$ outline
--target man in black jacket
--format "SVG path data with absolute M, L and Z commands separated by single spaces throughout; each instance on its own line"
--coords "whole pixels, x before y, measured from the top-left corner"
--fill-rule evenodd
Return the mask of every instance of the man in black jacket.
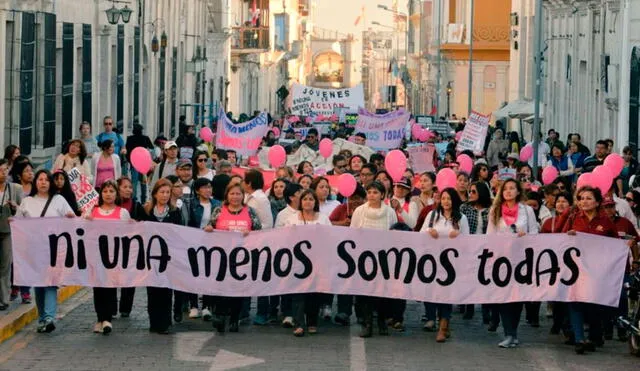
M 127 137 L 126 144 L 126 150 L 127 162 L 131 164 L 130 155 L 135 148 L 140 147 L 150 150 L 153 150 L 153 144 L 148 136 L 143 135 L 143 126 L 137 123 L 133 125 L 133 135 Z M 143 205 L 146 200 L 147 187 L 146 180 L 146 174 L 141 174 L 137 172 L 135 168 L 131 165 L 131 175 L 133 190 L 133 200 L 138 199 L 138 184 L 140 184 L 140 195 L 139 200 Z

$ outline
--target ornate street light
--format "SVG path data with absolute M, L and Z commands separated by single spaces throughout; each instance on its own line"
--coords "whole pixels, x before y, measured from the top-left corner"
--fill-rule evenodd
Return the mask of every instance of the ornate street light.
M 126 4 L 125 7 L 120 10 L 120 13 L 122 17 L 122 21 L 126 24 L 127 23 L 129 23 L 131 16 L 133 12 Z
M 106 10 L 107 19 L 110 24 L 114 25 L 118 23 L 121 14 L 121 10 L 117 9 L 113 4 L 111 9 Z
M 161 36 L 160 42 L 160 46 L 163 50 L 167 48 L 168 44 L 168 37 L 165 31 L 164 30 Z
M 158 52 L 160 47 L 160 44 L 158 39 L 156 35 L 154 33 L 154 35 L 151 42 L 151 49 L 154 54 Z

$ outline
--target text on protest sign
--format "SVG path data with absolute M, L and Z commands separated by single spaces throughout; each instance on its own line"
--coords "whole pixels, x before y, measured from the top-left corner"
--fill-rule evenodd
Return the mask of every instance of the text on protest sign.
M 78 285 L 97 287 L 155 286 L 202 294 L 228 296 L 258 296 L 313 292 L 384 297 L 442 303 L 472 304 L 535 301 L 576 301 L 618 306 L 628 250 L 624 240 L 592 235 L 541 234 L 518 238 L 513 235 L 460 236 L 454 239 L 442 238 L 434 239 L 425 233 L 369 230 L 317 225 L 253 232 L 245 237 L 238 233 L 216 231 L 212 233 L 177 225 L 145 222 L 138 223 L 57 218 L 16 219 L 11 225 L 14 250 L 15 284 L 23 286 L 40 286 Z
M 377 150 L 387 150 L 399 148 L 405 136 L 406 128 L 407 123 L 411 114 L 403 110 L 399 110 L 384 114 L 375 114 L 368 112 L 365 108 L 360 108 L 359 113 L 358 120 L 355 128 L 355 132 L 363 132 L 366 136 L 366 145 Z
M 76 199 L 79 210 L 83 213 L 97 205 L 99 201 L 99 195 L 93 186 L 88 180 L 86 176 L 81 174 L 77 168 L 73 168 L 68 173 L 70 183 Z
M 363 85 L 360 84 L 352 88 L 334 89 L 323 89 L 297 84 L 292 84 L 292 101 L 291 112 L 295 115 L 313 116 L 324 115 L 332 115 L 338 107 L 346 112 L 357 112 L 358 108 L 364 106 L 364 94 Z
M 249 121 L 241 123 L 234 123 L 229 119 L 222 108 L 220 109 L 216 139 L 216 144 L 217 148 L 229 150 L 235 150 L 240 156 L 251 156 L 256 154 L 263 138 L 269 129 L 268 124 L 268 118 L 267 113 L 263 112 L 253 119 Z
M 472 111 L 464 127 L 460 140 L 457 145 L 457 151 L 470 150 L 475 153 L 478 153 L 483 151 L 489 124 L 489 116 L 484 115 L 475 111 Z
M 407 146 L 407 151 L 411 165 L 411 169 L 416 173 L 421 173 L 427 171 L 433 172 L 435 169 L 433 162 L 434 157 L 436 150 L 435 144 L 423 143 L 423 144 L 412 146 Z

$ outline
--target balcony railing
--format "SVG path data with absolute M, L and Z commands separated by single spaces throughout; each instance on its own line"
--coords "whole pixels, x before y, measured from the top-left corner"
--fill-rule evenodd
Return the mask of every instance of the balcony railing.
M 240 26 L 242 27 L 233 27 L 233 32 L 231 46 L 233 51 L 240 52 L 245 51 L 247 52 L 268 50 L 270 46 L 269 39 L 269 27 Z

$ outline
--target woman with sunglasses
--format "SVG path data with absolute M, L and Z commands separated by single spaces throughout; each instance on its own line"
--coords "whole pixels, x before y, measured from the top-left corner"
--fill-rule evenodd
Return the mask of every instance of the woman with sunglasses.
M 55 192 L 52 175 L 46 170 L 39 170 L 35 175 L 30 195 L 21 201 L 16 213 L 17 217 L 37 218 L 38 217 L 62 217 L 64 216 L 72 218 L 76 215 L 65 199 L 65 198 Z M 36 306 L 38 311 L 38 321 L 37 332 L 41 333 L 46 332 L 51 332 L 55 330 L 55 322 L 57 307 L 57 287 L 54 286 L 50 287 L 35 287 Z
M 380 182 L 374 181 L 366 187 L 367 195 L 367 202 L 357 208 L 353 213 L 350 226 L 352 228 L 358 228 L 382 230 L 388 231 L 397 221 L 396 212 L 383 202 L 383 196 L 385 191 L 384 187 Z M 359 337 L 372 337 L 373 317 L 374 306 L 376 307 L 378 315 L 378 327 L 380 335 L 389 335 L 386 320 L 389 314 L 390 305 L 389 301 L 382 298 L 359 296 L 356 303 L 360 308 L 363 318 L 362 330 Z
M 293 334 L 298 337 L 304 336 L 306 323 L 306 330 L 309 334 L 313 334 L 317 333 L 318 317 L 319 309 L 321 304 L 326 301 L 326 295 L 317 293 L 307 293 L 305 294 L 296 294 L 293 298 L 293 308 L 295 328 Z M 332 225 L 328 217 L 320 213 L 319 200 L 314 192 L 310 190 L 301 192 L 298 213 L 289 216 L 285 222 L 285 226 L 300 225 Z
M 207 165 L 208 161 L 208 156 L 207 152 L 202 151 L 198 151 L 195 155 L 193 161 L 193 166 L 194 180 L 200 178 L 205 178 L 210 181 L 212 181 L 214 176 L 216 175 L 214 170 L 210 169 Z
M 244 203 L 245 193 L 242 184 L 234 183 L 229 183 L 225 191 L 224 200 L 223 205 L 215 209 L 212 213 L 209 224 L 203 229 L 207 232 L 212 232 L 218 230 L 240 232 L 246 235 L 251 231 L 262 230 L 262 225 L 255 210 Z M 243 297 L 216 297 L 216 321 L 213 322 L 213 326 L 221 333 L 225 332 L 227 317 L 229 320 L 229 332 L 239 332 L 239 320 L 242 309 Z
M 120 202 L 117 183 L 111 179 L 103 183 L 99 191 L 99 197 L 98 204 L 90 211 L 84 217 L 90 220 L 103 220 L 107 221 L 120 220 L 125 221 L 130 220 L 130 214 L 125 208 L 118 206 Z M 112 332 L 112 320 L 114 311 L 113 309 L 114 303 L 117 303 L 117 288 L 103 287 L 93 287 L 94 308 L 97 315 L 97 321 L 93 328 L 93 333 L 100 333 L 107 335 Z
M 461 214 L 465 215 L 469 224 L 470 234 L 474 234 L 481 235 L 485 234 L 488 226 L 488 220 L 489 210 L 491 206 L 491 195 L 488 185 L 484 182 L 472 182 L 469 188 L 469 200 L 460 207 Z M 494 323 L 496 328 L 499 322 L 499 313 L 497 307 L 486 304 L 482 306 L 483 312 L 483 323 L 490 325 Z M 470 304 L 465 306 L 463 319 L 472 319 L 474 314 L 474 305 Z
M 469 226 L 467 218 L 460 210 L 462 202 L 458 196 L 459 192 L 452 188 L 446 188 L 441 193 L 440 202 L 436 209 L 430 212 L 426 219 L 427 221 L 423 226 L 420 233 L 428 233 L 433 239 L 444 238 L 448 238 L 453 239 L 460 235 L 465 235 L 469 234 Z M 428 303 L 426 307 L 427 317 L 427 321 L 424 327 L 426 331 L 433 331 L 435 328 L 436 310 L 438 312 L 439 326 L 436 341 L 441 343 L 446 341 L 450 336 L 449 323 L 453 306 L 450 304 Z
M 588 186 L 579 188 L 576 194 L 577 205 L 578 209 L 571 214 L 567 222 L 563 228 L 563 232 L 574 235 L 579 232 L 611 237 L 617 237 L 616 227 L 601 209 L 603 198 L 599 189 Z M 602 307 L 596 304 L 576 302 L 570 302 L 568 306 L 575 342 L 575 353 L 583 354 L 587 351 L 595 351 L 595 347 L 604 344 L 602 328 Z M 587 340 L 584 333 L 584 325 L 586 321 L 589 325 L 589 335 Z
M 171 203 L 173 183 L 166 179 L 162 178 L 155 183 L 151 193 L 151 200 L 145 204 L 145 220 L 151 222 L 183 225 L 182 212 Z M 169 334 L 171 325 L 172 297 L 172 290 L 164 287 L 147 287 L 148 311 L 150 326 L 149 331 L 161 334 Z
M 489 213 L 489 217 L 487 231 L 487 235 L 496 234 L 513 234 L 520 237 L 530 234 L 538 234 L 538 224 L 533 209 L 524 203 L 524 196 L 522 188 L 519 182 L 514 179 L 507 179 L 501 184 Z M 502 348 L 513 348 L 519 345 L 518 333 L 517 333 L 523 306 L 522 302 L 500 304 L 500 316 L 503 324 L 505 339 L 497 345 Z

